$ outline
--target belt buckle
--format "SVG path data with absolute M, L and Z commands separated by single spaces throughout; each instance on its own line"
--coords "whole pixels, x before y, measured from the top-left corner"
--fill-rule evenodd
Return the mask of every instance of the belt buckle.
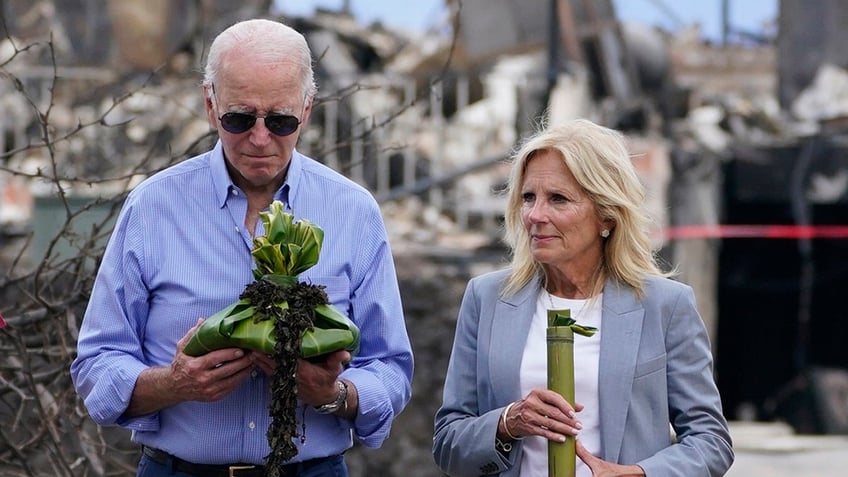
M 246 466 L 229 466 L 229 477 L 238 477 L 236 473 L 237 471 L 254 469 L 257 466 L 253 465 L 248 465 Z

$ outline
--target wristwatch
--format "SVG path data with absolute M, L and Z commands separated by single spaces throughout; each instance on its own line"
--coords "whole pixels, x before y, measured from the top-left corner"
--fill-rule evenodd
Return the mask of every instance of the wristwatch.
M 333 402 L 314 407 L 315 411 L 320 414 L 329 414 L 337 412 L 337 411 L 346 409 L 347 401 L 348 389 L 347 385 L 344 381 L 338 380 L 336 383 L 338 387 L 339 393 L 337 397 Z

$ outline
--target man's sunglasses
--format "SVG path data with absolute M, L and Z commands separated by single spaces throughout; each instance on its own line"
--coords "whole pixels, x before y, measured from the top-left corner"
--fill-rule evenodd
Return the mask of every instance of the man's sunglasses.
M 247 113 L 228 112 L 219 117 L 223 129 L 232 134 L 240 134 L 249 130 L 255 125 L 257 118 L 263 118 L 265 126 L 270 132 L 278 136 L 286 136 L 290 135 L 296 131 L 300 124 L 300 120 L 294 116 L 289 115 L 275 114 L 258 115 Z
M 255 125 L 257 118 L 263 118 L 265 126 L 271 133 L 282 137 L 291 135 L 297 130 L 301 122 L 297 117 L 290 115 L 278 114 L 274 113 L 262 115 L 258 115 L 250 113 L 228 112 L 222 115 L 218 118 L 223 129 L 232 134 L 240 134 L 248 131 Z M 217 101 L 217 97 L 213 88 L 213 96 L 215 96 L 216 107 L 220 111 Z

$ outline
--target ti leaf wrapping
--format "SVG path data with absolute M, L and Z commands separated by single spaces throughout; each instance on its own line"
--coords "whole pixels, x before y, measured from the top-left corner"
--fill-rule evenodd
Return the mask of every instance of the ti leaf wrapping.
M 307 220 L 295 221 L 292 215 L 284 211 L 282 202 L 274 201 L 267 212 L 259 213 L 266 233 L 254 239 L 254 246 L 251 252 L 256 266 L 253 270 L 254 283 L 248 285 L 239 300 L 207 318 L 185 346 L 184 353 L 193 356 L 198 356 L 214 350 L 229 347 L 238 347 L 273 354 L 275 348 L 274 319 L 285 319 L 289 306 L 285 291 L 308 285 L 297 282 L 297 276 L 317 263 L 324 236 L 323 229 Z M 359 329 L 346 315 L 328 303 L 324 294 L 324 301 L 313 307 L 312 327 L 303 332 L 301 343 L 301 357 L 310 358 L 343 349 L 355 354 L 359 347 Z M 257 308 L 257 301 L 268 294 L 269 286 L 275 286 L 281 290 L 271 290 L 279 299 L 272 304 L 264 304 L 264 308 Z
M 252 253 L 255 265 L 253 271 L 254 281 L 247 285 L 237 301 L 206 319 L 192 336 L 184 348 L 186 354 L 198 356 L 220 348 L 235 347 L 257 351 L 272 355 L 276 364 L 269 387 L 272 396 L 269 411 L 272 420 L 266 432 L 270 451 L 266 461 L 265 477 L 280 477 L 282 465 L 299 453 L 294 439 L 305 442 L 305 420 L 301 420 L 302 432 L 298 431 L 295 411 L 299 405 L 296 386 L 297 357 L 312 358 L 344 349 L 355 355 L 359 349 L 360 330 L 348 317 L 330 304 L 323 286 L 298 282 L 298 275 L 318 262 L 324 234 L 320 227 L 306 220 L 295 221 L 292 215 L 285 212 L 282 202 L 273 201 L 267 212 L 259 213 L 266 235 L 254 237 Z

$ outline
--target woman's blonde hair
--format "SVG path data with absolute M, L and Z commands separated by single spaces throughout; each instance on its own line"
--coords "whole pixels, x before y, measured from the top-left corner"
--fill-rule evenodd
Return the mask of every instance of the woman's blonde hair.
M 502 292 L 505 296 L 515 293 L 537 276 L 544 280 L 544 270 L 531 254 L 529 236 L 522 222 L 522 186 L 528 161 L 541 151 L 553 151 L 559 154 L 574 177 L 593 203 L 599 219 L 615 224 L 608 238 L 604 239 L 602 261 L 593 285 L 592 296 L 600 292 L 607 277 L 631 287 L 641 296 L 646 275 L 668 275 L 660 270 L 651 244 L 648 228 L 650 220 L 644 210 L 645 189 L 635 171 L 622 134 L 582 118 L 544 128 L 526 140 L 514 155 L 508 183 L 505 217 L 505 242 L 510 247 L 512 270 Z

